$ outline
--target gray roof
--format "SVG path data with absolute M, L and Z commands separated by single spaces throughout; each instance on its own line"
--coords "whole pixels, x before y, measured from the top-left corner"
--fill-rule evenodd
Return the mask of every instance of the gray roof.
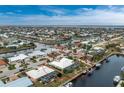
M 3 87 L 5 85 L 1 80 L 0 83 L 0 87 Z
M 10 82 L 6 84 L 2 83 L 4 84 L 0 83 L 1 87 L 28 87 L 34 84 L 32 82 L 28 77 L 23 77 L 21 78 L 20 78 L 11 82 Z

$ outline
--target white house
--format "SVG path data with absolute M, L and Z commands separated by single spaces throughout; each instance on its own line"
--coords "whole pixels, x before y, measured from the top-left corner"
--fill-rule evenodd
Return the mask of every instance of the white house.
M 47 81 L 51 79 L 53 79 L 51 78 L 55 76 L 55 71 L 52 69 L 46 66 L 42 66 L 40 67 L 39 67 L 35 70 L 31 70 L 27 72 L 26 71 L 27 76 L 28 76 L 33 80 L 31 81 L 35 81 L 34 82 L 38 80 Z
M 104 50 L 104 48 L 100 47 L 95 47 L 92 49 L 97 50 Z
M 61 70 L 73 70 L 76 66 L 75 62 L 73 60 L 66 58 L 62 58 L 61 60 L 57 61 L 50 62 L 49 65 L 50 65 Z
M 105 49 L 101 47 L 94 47 L 93 50 L 94 50 L 98 53 L 100 53 L 105 52 Z
M 24 54 L 19 54 L 19 55 L 12 57 L 8 58 L 10 64 L 11 63 L 18 61 L 21 61 L 27 58 L 28 58 L 28 56 Z
M 32 53 L 28 54 L 29 57 L 38 56 L 43 56 L 47 54 L 45 52 L 37 51 L 33 51 Z
M 87 44 L 85 45 L 89 44 L 90 41 L 83 41 L 80 43 L 85 44 Z
M 6 48 L 9 48 L 14 47 L 18 48 L 20 46 L 17 44 L 10 44 L 12 45 L 7 45 Z

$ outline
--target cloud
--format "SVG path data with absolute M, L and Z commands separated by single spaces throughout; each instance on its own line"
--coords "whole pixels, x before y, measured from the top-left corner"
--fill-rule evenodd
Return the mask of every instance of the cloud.
M 2 19 L 2 21 L 0 21 L 0 24 L 14 24 L 14 25 L 18 24 L 25 25 L 23 24 L 30 25 L 124 25 L 124 8 L 119 6 L 108 6 L 105 8 L 98 8 L 94 9 L 90 8 L 82 8 L 74 10 L 70 10 L 64 9 L 66 10 L 62 9 L 64 10 L 59 9 L 55 9 L 55 8 L 51 10 L 52 9 L 46 10 L 49 11 L 56 13 L 56 15 L 49 16 L 47 15 L 25 15 L 9 16 L 0 16 L 0 19 Z M 71 15 L 67 13 L 71 13 L 69 12 L 73 12 L 75 13 Z
M 11 15 L 16 14 L 13 12 L 4 12 L 6 13 L 4 14 Z
M 2 16 L 13 15 L 16 13 L 12 12 L 8 12 L 10 11 L 6 12 L 0 12 L 1 17 Z
M 54 6 L 40 6 L 40 10 L 42 10 L 52 13 L 54 15 L 63 15 L 67 13 L 69 11 L 67 9 L 61 8 L 62 9 L 57 8 Z

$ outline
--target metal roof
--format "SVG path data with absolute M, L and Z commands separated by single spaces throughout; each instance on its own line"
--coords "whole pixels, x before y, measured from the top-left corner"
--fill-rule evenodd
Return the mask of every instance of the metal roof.
M 23 77 L 21 78 L 20 78 L 11 82 L 8 83 L 3 86 L 5 87 L 28 87 L 34 84 L 32 82 L 28 77 Z
M 65 68 L 70 66 L 74 64 L 73 60 L 67 58 L 63 58 L 59 61 L 54 61 L 50 63 L 49 64 L 56 67 L 63 69 L 65 69 Z
M 0 83 L 0 87 L 3 87 L 5 85 L 1 80 Z
M 7 59 L 12 62 L 14 61 L 21 60 L 22 60 L 28 57 L 29 56 L 22 54 L 17 55 L 19 56 L 15 56 Z
M 41 56 L 47 54 L 44 52 L 38 51 L 34 51 L 31 53 L 27 55 L 32 56 Z
M 26 72 L 27 75 L 35 79 L 37 79 L 50 73 L 54 72 L 54 70 L 46 66 L 42 66 L 40 67 L 36 70 L 33 70 Z

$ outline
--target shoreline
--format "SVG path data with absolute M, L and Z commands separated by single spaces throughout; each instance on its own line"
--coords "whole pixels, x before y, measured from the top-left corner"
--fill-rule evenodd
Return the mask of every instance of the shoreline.
M 99 61 L 95 63 L 92 67 L 88 68 L 89 69 L 93 69 L 97 63 L 101 63 L 101 65 L 103 61 L 104 63 L 104 59 L 105 60 L 110 57 L 110 56 L 119 54 L 120 55 L 124 55 L 123 53 L 118 52 L 114 52 L 104 57 Z M 66 81 L 57 87 L 62 87 L 66 84 L 74 80 L 80 76 L 85 72 L 83 70 L 82 72 L 78 74 L 70 79 Z M 86 72 L 87 74 L 89 70 L 85 70 Z M 83 77 L 85 76 L 87 75 L 83 75 Z
M 36 46 L 34 47 L 24 48 L 20 49 L 7 51 L 3 52 L 0 52 L 0 54 L 4 54 L 16 52 L 26 50 L 36 48 Z

